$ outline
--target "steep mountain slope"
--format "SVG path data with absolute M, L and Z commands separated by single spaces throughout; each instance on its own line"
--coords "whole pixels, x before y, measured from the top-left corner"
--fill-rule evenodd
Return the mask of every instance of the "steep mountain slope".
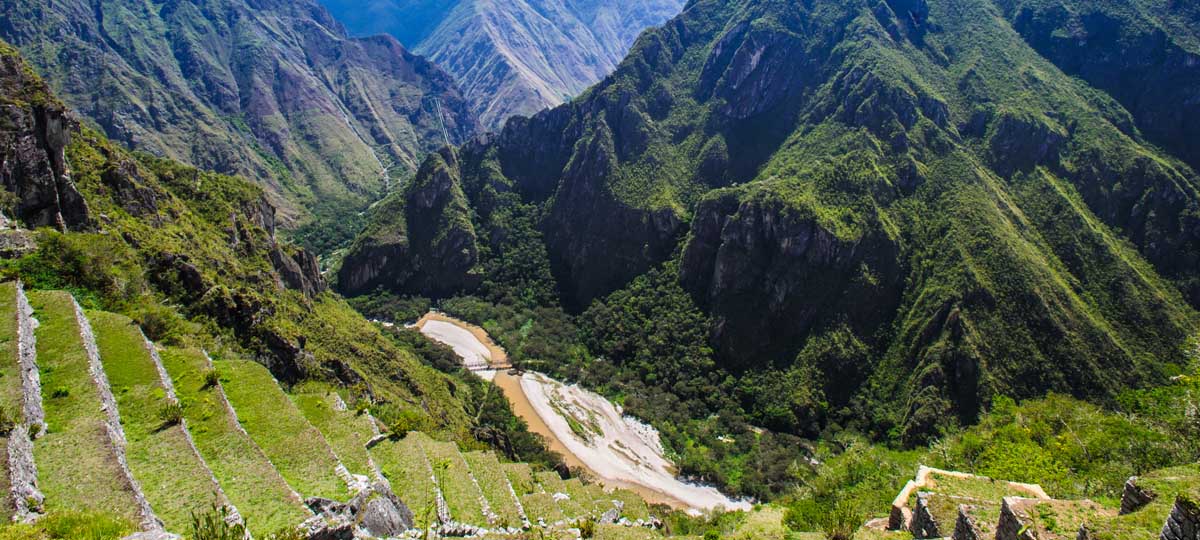
M 680 0 L 658 0 L 631 3 L 600 0 L 463 0 L 442 4 L 419 0 L 384 0 L 367 3 L 342 0 L 323 0 L 325 5 L 358 36 L 385 31 L 446 69 L 461 85 L 481 123 L 488 129 L 498 129 L 510 115 L 528 115 L 565 102 L 612 71 L 644 28 L 657 25 L 678 13 L 683 5 Z
M 222 0 L 167 2 L 120 0 L 98 2 L 6 0 L 0 3 L 0 37 L 18 46 L 64 100 L 118 143 L 218 171 L 262 180 L 287 225 L 302 223 L 325 208 L 364 207 L 393 183 L 414 172 L 425 154 L 445 143 L 442 122 L 452 143 L 464 141 L 477 126 L 451 78 L 389 37 L 348 39 L 343 28 L 314 2 Z
M 1184 159 L 1153 146 L 1123 102 L 1065 73 L 1026 42 L 990 0 L 720 1 L 692 1 L 682 15 L 644 36 L 615 73 L 574 102 L 509 125 L 490 141 L 466 146 L 459 155 L 463 188 L 483 223 L 508 191 L 539 207 L 545 246 L 565 304 L 579 310 L 670 260 L 680 284 L 712 320 L 711 337 L 722 369 L 778 376 L 779 389 L 740 398 L 770 427 L 796 431 L 809 419 L 846 421 L 867 418 L 871 427 L 915 444 L 952 423 L 973 421 L 992 395 L 1032 396 L 1055 390 L 1104 402 L 1129 386 L 1159 381 L 1184 361 L 1181 344 L 1195 331 L 1200 255 L 1200 179 Z M 391 284 L 400 293 L 425 293 L 410 282 Z M 481 234 L 483 252 L 504 238 Z M 1168 13 L 1187 15 L 1186 8 L 1162 7 Z M 1122 55 L 1118 42 L 1104 56 Z
M 4 229 L 2 238 L 26 237 L 31 244 L 0 262 L 0 273 L 7 279 L 21 278 L 30 289 L 67 289 L 86 307 L 122 312 L 136 319 L 155 340 L 258 359 L 287 384 L 311 378 L 339 383 L 401 410 L 419 411 L 450 431 L 466 435 L 467 418 L 460 397 L 450 395 L 451 379 L 422 364 L 416 354 L 391 340 L 328 291 L 311 254 L 275 239 L 275 214 L 262 189 L 239 178 L 202 171 L 170 161 L 124 150 L 91 129 L 83 128 L 9 46 L 0 42 L 0 148 L 3 213 L 21 227 L 52 227 L 35 232 Z

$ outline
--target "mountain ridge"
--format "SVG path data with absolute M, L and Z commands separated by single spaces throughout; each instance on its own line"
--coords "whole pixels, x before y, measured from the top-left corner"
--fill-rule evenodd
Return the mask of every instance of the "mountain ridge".
M 644 35 L 615 73 L 569 104 L 508 124 L 497 136 L 461 149 L 463 189 L 480 215 L 477 230 L 509 191 L 540 210 L 540 230 L 564 305 L 580 312 L 655 268 L 677 268 L 676 281 L 712 321 L 709 334 L 720 368 L 736 373 L 774 374 L 790 382 L 778 393 L 742 397 L 742 404 L 767 428 L 812 433 L 808 419 L 856 422 L 869 417 L 870 429 L 917 445 L 955 424 L 972 424 L 994 394 L 1028 398 L 1053 390 L 1100 401 L 1111 400 L 1125 387 L 1146 385 L 1185 363 L 1181 345 L 1194 328 L 1200 178 L 1180 158 L 1159 150 L 1139 133 L 1134 117 L 1114 99 L 1060 71 L 1025 42 L 991 2 L 860 1 L 840 5 L 819 1 L 792 13 L 785 2 L 694 2 L 676 19 Z M 818 397 L 791 397 L 798 385 L 821 387 Z M 393 283 L 400 294 L 430 293 Z
M 677 0 L 658 0 L 627 5 L 601 0 L 462 0 L 440 7 L 421 0 L 389 0 L 372 2 L 364 11 L 357 2 L 322 0 L 331 11 L 360 35 L 389 33 L 443 67 L 458 80 L 484 127 L 498 130 L 509 116 L 532 114 L 570 99 L 611 72 L 643 29 L 659 24 L 677 13 L 683 4 Z
M 20 47 L 64 99 L 109 136 L 129 146 L 223 172 L 241 174 L 264 183 L 288 228 L 313 220 L 323 207 L 363 208 L 416 169 L 425 153 L 444 145 L 442 122 L 453 143 L 464 141 L 477 127 L 452 80 L 439 69 L 386 36 L 350 40 L 341 25 L 315 2 L 244 2 L 240 0 L 153 3 L 136 0 L 97 3 L 59 2 L 53 4 L 8 0 L 0 17 L 0 36 Z

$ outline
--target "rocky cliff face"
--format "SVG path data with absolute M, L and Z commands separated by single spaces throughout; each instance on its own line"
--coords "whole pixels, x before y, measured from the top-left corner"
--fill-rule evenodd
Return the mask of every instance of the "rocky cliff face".
M 386 32 L 448 70 L 460 84 L 484 127 L 497 130 L 513 115 L 531 115 L 543 109 L 561 104 L 612 72 L 643 29 L 660 24 L 681 11 L 681 0 L 656 0 L 630 3 L 605 0 L 460 0 L 439 5 L 423 0 L 390 0 L 372 3 L 364 9 L 360 2 L 324 0 L 324 4 L 358 36 Z
M 65 101 L 114 140 L 129 146 L 223 172 L 241 174 L 265 184 L 286 225 L 306 221 L 309 211 L 322 206 L 363 206 L 394 181 L 414 172 L 425 154 L 446 143 L 441 126 L 456 144 L 475 131 L 475 120 L 449 76 L 389 38 L 349 39 L 340 25 L 314 2 L 228 0 L 157 3 L 139 0 L 91 3 L 11 0 L 0 5 L 0 37 L 20 47 Z
M 92 227 L 92 219 L 86 202 L 72 181 L 65 154 L 72 132 L 78 130 L 78 124 L 27 70 L 15 51 L 0 43 L 0 79 L 3 83 L 0 116 L 3 131 L 0 138 L 0 184 L 11 194 L 12 200 L 4 201 L 3 213 L 16 219 L 28 228 L 51 227 L 61 230 L 82 230 Z
M 346 295 L 366 294 L 380 288 L 403 294 L 421 294 L 438 297 L 469 288 L 478 281 L 473 272 L 478 259 L 475 230 L 470 220 L 469 209 L 461 184 L 461 173 L 455 153 L 448 149 L 429 157 L 417 176 L 404 190 L 385 201 L 373 211 L 375 216 L 364 234 L 359 237 L 343 261 L 338 277 L 338 289 Z
M 724 355 L 746 366 L 753 366 L 757 357 L 778 357 L 794 351 L 795 345 L 821 324 L 829 324 L 834 317 L 848 321 L 867 336 L 882 322 L 879 314 L 893 310 L 899 299 L 900 257 L 898 240 L 877 229 L 862 238 L 841 238 L 810 215 L 790 209 L 784 201 L 766 194 L 749 195 L 735 191 L 713 193 L 699 204 L 682 260 L 679 280 L 701 305 L 715 315 L 713 336 Z

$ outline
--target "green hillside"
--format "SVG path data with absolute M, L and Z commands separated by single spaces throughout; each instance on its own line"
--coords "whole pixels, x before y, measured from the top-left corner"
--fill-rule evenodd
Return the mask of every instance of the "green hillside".
M 386 219 L 415 208 L 382 212 L 344 260 L 336 285 L 344 294 L 388 295 L 433 298 L 440 308 L 491 330 L 515 361 L 599 389 L 662 431 L 687 472 L 741 493 L 767 498 L 789 491 L 787 457 L 802 454 L 799 441 L 848 428 L 891 443 L 917 448 L 979 421 L 997 395 L 1027 400 L 1056 392 L 1113 408 L 1125 390 L 1163 385 L 1190 363 L 1183 353 L 1198 329 L 1195 289 L 1200 249 L 1200 185 L 1191 151 L 1177 145 L 1188 125 L 1150 127 L 1162 117 L 1189 118 L 1189 56 L 1194 39 L 1192 7 L 1141 1 L 1126 9 L 1114 3 L 872 0 L 796 2 L 699 0 L 666 25 L 644 34 L 615 73 L 569 104 L 508 124 L 500 135 L 459 149 L 457 183 L 470 204 L 479 264 L 395 279 L 383 273 L 366 289 L 354 278 L 387 258 L 362 246 L 393 233 Z M 1186 78 L 1161 97 L 1146 84 L 1130 94 L 1111 87 L 1143 73 L 1148 82 L 1178 72 Z M 1169 57 L 1138 55 L 1140 35 L 1163 41 Z M 1095 54 L 1069 48 L 1057 30 L 1085 33 Z M 467 284 L 454 293 L 421 285 L 434 280 Z M 423 253 L 437 245 L 408 238 L 410 252 Z M 1102 25 L 1087 17 L 1097 12 L 1114 14 Z

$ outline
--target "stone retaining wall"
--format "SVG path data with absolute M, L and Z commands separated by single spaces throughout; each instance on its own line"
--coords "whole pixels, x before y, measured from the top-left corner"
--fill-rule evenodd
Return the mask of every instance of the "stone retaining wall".
M 33 317 L 33 310 L 24 292 L 23 286 L 19 281 L 16 285 L 18 364 L 20 372 L 22 418 L 9 435 L 6 458 L 8 463 L 10 492 L 14 505 L 13 520 L 19 522 L 31 522 L 37 519 L 42 511 L 44 496 L 38 488 L 36 463 L 33 452 L 33 439 L 44 434 L 45 424 L 37 359 L 35 330 L 38 322 Z
M 1160 536 L 1160 540 L 1200 540 L 1200 504 L 1181 494 L 1176 500 L 1175 504 L 1167 519 Z
M 140 526 L 143 531 L 163 531 L 164 527 L 162 521 L 158 519 L 128 465 L 126 454 L 127 441 L 121 423 L 119 410 L 101 361 L 93 330 L 80 305 L 72 298 L 76 319 L 88 358 L 91 377 L 96 387 L 101 403 L 101 407 L 106 416 L 105 426 L 109 442 L 120 471 L 138 506 L 137 512 L 141 519 Z

